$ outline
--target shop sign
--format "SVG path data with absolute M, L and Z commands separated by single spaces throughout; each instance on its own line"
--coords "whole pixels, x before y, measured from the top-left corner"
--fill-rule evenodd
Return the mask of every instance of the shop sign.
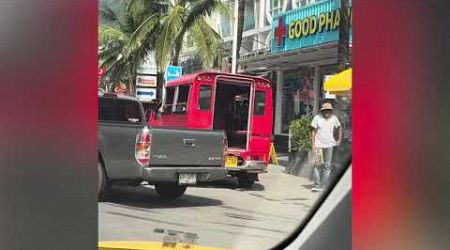
M 340 7 L 340 0 L 329 0 L 292 10 L 281 14 L 275 17 L 272 23 L 273 27 L 273 32 L 272 53 L 277 53 L 324 44 L 325 43 L 337 41 L 339 36 L 339 26 L 342 14 L 342 11 Z M 351 7 L 349 10 L 350 18 L 351 20 Z
M 145 75 L 138 75 L 136 78 L 136 86 L 147 87 L 156 87 L 157 85 L 157 76 Z
M 136 90 L 136 98 L 141 101 L 145 102 L 149 102 L 155 99 L 156 99 L 157 93 L 155 92 L 157 92 L 156 88 L 137 87 Z
M 165 78 L 166 82 L 169 81 L 177 79 L 181 77 L 182 75 L 182 67 L 178 66 L 174 66 L 170 65 L 166 67 L 166 71 Z

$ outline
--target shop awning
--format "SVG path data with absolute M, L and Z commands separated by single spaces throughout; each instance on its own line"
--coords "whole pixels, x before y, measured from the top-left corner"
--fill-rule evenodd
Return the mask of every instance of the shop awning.
M 329 92 L 331 94 L 341 94 L 346 93 L 351 91 L 352 85 L 352 68 L 345 70 L 333 76 L 328 80 L 324 83 L 324 90 Z

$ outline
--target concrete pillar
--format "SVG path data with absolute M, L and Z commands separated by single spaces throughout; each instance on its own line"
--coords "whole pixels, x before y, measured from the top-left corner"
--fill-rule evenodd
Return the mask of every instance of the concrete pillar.
M 276 81 L 275 102 L 275 109 L 274 130 L 275 134 L 281 134 L 282 113 L 282 99 L 283 71 L 279 68 L 276 72 Z
M 313 84 L 314 96 L 314 100 L 313 111 L 314 115 L 319 114 L 321 91 L 320 85 L 322 80 L 321 77 L 320 67 L 319 65 L 315 65 L 314 68 L 314 80 Z
M 265 0 L 258 0 L 259 8 L 259 12 L 257 14 L 258 21 L 258 25 L 257 29 L 260 30 L 258 29 L 264 28 L 265 24 L 265 17 L 266 19 L 265 10 L 265 4 L 266 6 Z

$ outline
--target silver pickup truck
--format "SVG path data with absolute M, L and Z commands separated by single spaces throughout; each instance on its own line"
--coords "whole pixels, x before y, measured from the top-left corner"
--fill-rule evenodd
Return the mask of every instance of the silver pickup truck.
M 221 179 L 226 177 L 226 170 L 224 166 L 225 136 L 223 132 L 217 131 L 206 131 L 175 129 L 168 129 L 146 128 L 147 122 L 144 116 L 142 104 L 133 98 L 119 96 L 112 94 L 106 94 L 99 97 L 98 159 L 98 196 L 101 201 L 111 184 L 120 185 L 140 185 L 144 180 L 154 186 L 157 193 L 163 197 L 172 199 L 181 196 L 186 190 L 187 186 L 203 182 L 209 182 Z

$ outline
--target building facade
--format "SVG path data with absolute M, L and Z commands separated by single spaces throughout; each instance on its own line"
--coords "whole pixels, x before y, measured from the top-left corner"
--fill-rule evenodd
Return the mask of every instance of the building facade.
M 272 39 L 272 26 L 273 18 L 279 14 L 287 11 L 312 4 L 322 0 L 246 0 L 244 19 L 244 27 L 243 38 L 240 52 L 242 59 L 259 51 L 263 52 L 270 50 Z M 233 38 L 233 16 L 222 16 L 214 13 L 209 20 L 210 25 L 220 34 L 224 41 L 224 57 L 230 57 Z M 194 57 L 194 49 L 189 44 L 189 39 L 186 39 L 186 45 L 180 59 L 182 63 L 186 62 L 184 66 L 188 67 L 186 72 L 189 72 L 201 69 L 200 63 L 196 63 Z M 230 6 L 230 10 L 233 10 L 235 0 L 222 0 Z

